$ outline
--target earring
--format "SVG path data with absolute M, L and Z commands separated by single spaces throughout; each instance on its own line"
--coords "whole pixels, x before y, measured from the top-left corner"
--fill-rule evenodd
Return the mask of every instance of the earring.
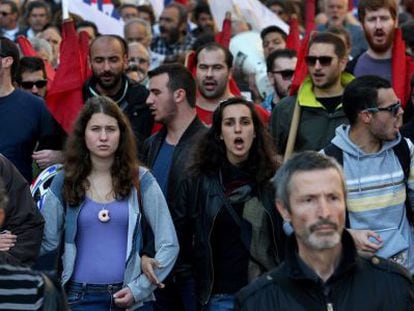
M 285 219 L 283 222 L 283 230 L 287 236 L 291 236 L 289 235 L 293 234 L 294 230 L 289 219 Z

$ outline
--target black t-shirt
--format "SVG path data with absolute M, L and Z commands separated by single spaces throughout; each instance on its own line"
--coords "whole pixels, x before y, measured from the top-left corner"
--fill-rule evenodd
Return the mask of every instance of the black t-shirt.
M 316 98 L 325 108 L 329 113 L 331 113 L 335 112 L 336 108 L 341 104 L 342 100 L 342 95 L 338 96 L 330 97 L 320 97 Z

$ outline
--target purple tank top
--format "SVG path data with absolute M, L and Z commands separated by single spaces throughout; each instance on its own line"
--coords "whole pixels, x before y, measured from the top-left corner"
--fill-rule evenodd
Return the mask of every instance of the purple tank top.
M 83 283 L 102 284 L 119 283 L 123 281 L 124 275 L 126 257 L 128 226 L 128 206 L 127 199 L 120 201 L 116 200 L 106 204 L 98 203 L 87 197 L 86 196 L 85 203 L 80 212 L 78 219 L 77 232 L 75 241 L 77 249 L 77 253 L 72 281 Z M 110 220 L 107 222 L 101 222 L 98 218 L 99 213 L 105 207 L 109 212 Z

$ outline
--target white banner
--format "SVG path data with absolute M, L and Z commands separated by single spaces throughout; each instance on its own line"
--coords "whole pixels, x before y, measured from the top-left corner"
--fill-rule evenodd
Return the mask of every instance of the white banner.
M 68 3 L 69 12 L 76 14 L 82 17 L 83 19 L 94 22 L 98 26 L 98 31 L 102 34 L 114 34 L 119 35 L 123 37 L 123 23 L 110 0 L 69 0 Z
M 221 30 L 226 11 L 230 11 L 234 17 L 244 20 L 252 26 L 252 30 L 260 31 L 267 26 L 274 25 L 278 26 L 288 34 L 289 32 L 289 26 L 275 14 L 258 0 L 209 0 L 210 8 L 216 22 L 219 30 Z

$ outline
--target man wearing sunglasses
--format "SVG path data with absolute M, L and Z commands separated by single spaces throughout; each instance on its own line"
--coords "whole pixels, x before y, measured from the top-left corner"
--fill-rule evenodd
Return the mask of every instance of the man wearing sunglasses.
M 297 62 L 296 51 L 287 49 L 273 51 L 266 59 L 267 70 L 267 74 L 268 78 L 274 89 L 274 93 L 268 95 L 262 104 L 263 107 L 270 112 L 272 111 L 274 107 L 280 100 L 288 95 L 289 88 L 290 88 L 296 65 Z
M 390 259 L 402 265 L 414 275 L 414 235 L 412 217 L 414 198 L 414 181 L 412 177 L 414 173 L 414 146 L 409 139 L 402 138 L 399 132 L 402 121 L 403 109 L 389 81 L 377 76 L 363 76 L 356 79 L 345 88 L 343 99 L 343 108 L 350 124 L 338 127 L 333 142 L 322 151 L 326 154 L 333 156 L 343 165 L 348 192 L 347 202 L 348 228 L 355 241 L 357 249 L 362 255 L 371 256 L 375 255 Z
M 319 150 L 328 144 L 335 134 L 335 128 L 346 121 L 341 104 L 344 87 L 353 79 L 352 75 L 343 72 L 347 62 L 346 48 L 343 40 L 336 35 L 328 32 L 322 32 L 314 35 L 310 40 L 307 55 L 305 59 L 309 74 L 305 79 L 298 92 L 297 96 L 288 96 L 280 101 L 273 110 L 271 120 L 271 132 L 277 145 L 277 150 L 280 155 L 284 154 L 289 137 L 294 140 L 294 151 Z M 299 105 L 300 113 L 299 122 L 291 126 L 295 105 Z M 297 126 L 296 136 L 294 133 Z
M 20 31 L 18 23 L 19 15 L 19 10 L 17 4 L 12 0 L 0 0 L 0 27 L 1 31 L 0 34 L 5 37 L 13 41 L 16 39 L 16 34 Z

